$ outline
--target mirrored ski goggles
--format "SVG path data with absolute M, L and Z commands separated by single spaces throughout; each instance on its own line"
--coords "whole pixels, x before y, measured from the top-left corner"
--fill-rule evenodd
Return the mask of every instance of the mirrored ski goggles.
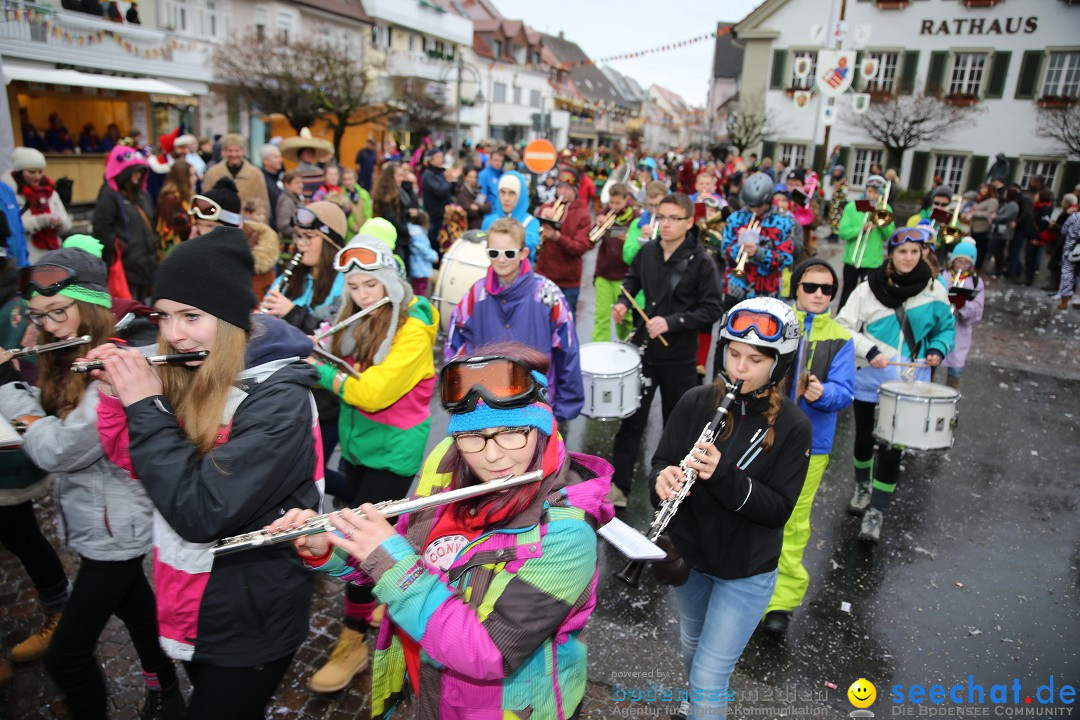
M 242 221 L 240 214 L 225 210 L 216 201 L 201 195 L 196 195 L 191 199 L 188 211 L 189 215 L 208 221 L 216 221 L 236 227 L 241 227 Z
M 342 250 L 335 255 L 334 266 L 335 270 L 342 273 L 357 270 L 373 271 L 385 268 L 397 269 L 396 263 L 391 255 L 378 252 L 370 248 L 353 246 Z
M 336 247 L 340 248 L 345 245 L 345 241 L 342 236 L 326 224 L 311 210 L 307 208 L 298 208 L 290 220 L 290 225 L 295 228 L 306 230 L 313 230 L 321 233 L 327 237 Z
M 933 242 L 933 236 L 929 229 L 922 227 L 913 227 L 909 228 L 903 228 L 894 232 L 887 243 L 890 250 L 908 242 L 913 243 L 925 244 Z
M 546 380 L 519 361 L 502 357 L 483 356 L 451 360 L 443 368 L 440 375 L 440 401 L 446 410 L 453 413 L 472 412 L 480 398 L 489 406 L 498 409 L 520 408 L 538 401 L 547 403 Z
M 26 297 L 35 292 L 47 297 L 52 297 L 78 279 L 75 271 L 67 267 L 55 264 L 41 264 L 25 267 L 19 270 L 17 278 L 17 288 L 20 295 Z
M 771 314 L 752 310 L 741 310 L 730 313 L 726 323 L 728 332 L 733 336 L 741 338 L 753 331 L 763 341 L 772 341 L 780 339 L 783 329 L 783 323 L 779 318 Z

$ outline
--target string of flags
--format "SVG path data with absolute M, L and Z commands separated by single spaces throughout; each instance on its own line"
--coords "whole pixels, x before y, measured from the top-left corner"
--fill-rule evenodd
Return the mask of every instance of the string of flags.
M 24 23 L 42 28 L 46 36 L 64 42 L 69 45 L 81 47 L 99 45 L 111 41 L 133 56 L 148 59 L 155 59 L 168 56 L 174 51 L 189 52 L 197 48 L 197 43 L 193 41 L 180 41 L 174 38 L 167 39 L 165 47 L 148 48 L 139 46 L 126 39 L 119 33 L 109 30 L 102 30 L 87 32 L 73 32 L 48 19 L 44 13 L 32 8 L 21 9 L 4 7 L 4 21 L 20 24 Z
M 586 59 L 579 61 L 561 63 L 561 69 L 570 69 L 576 67 L 587 66 L 638 58 L 650 55 L 672 51 L 698 43 L 714 40 L 719 36 L 730 34 L 731 26 L 726 26 L 715 31 L 696 36 L 680 41 L 633 52 L 596 59 Z

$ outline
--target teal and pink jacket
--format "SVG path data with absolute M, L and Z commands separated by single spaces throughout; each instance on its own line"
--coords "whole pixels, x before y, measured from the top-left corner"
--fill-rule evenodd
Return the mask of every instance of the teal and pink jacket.
M 473 720 L 531 718 L 565 719 L 573 715 L 583 699 L 586 683 L 586 646 L 581 633 L 596 604 L 597 562 L 596 529 L 615 515 L 607 499 L 612 465 L 597 457 L 566 452 L 559 439 L 559 470 L 547 476 L 535 502 L 504 528 L 486 532 L 462 547 L 445 571 L 425 562 L 422 552 L 429 534 L 448 506 L 430 507 L 399 519 L 396 533 L 361 562 L 337 549 L 317 568 L 348 582 L 376 582 L 375 593 L 388 607 L 387 619 L 381 624 L 374 657 L 371 700 L 373 717 L 386 717 L 416 684 L 420 694 L 413 702 L 420 720 Z M 451 474 L 446 455 L 452 441 L 448 438 L 435 448 L 425 463 L 417 492 L 421 496 L 437 494 L 449 485 Z M 419 678 L 409 678 L 401 632 L 420 645 Z

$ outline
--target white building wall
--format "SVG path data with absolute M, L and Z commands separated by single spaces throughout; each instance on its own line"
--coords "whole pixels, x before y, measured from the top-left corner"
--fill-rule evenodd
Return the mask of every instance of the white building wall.
M 987 8 L 967 8 L 962 2 L 919 1 L 899 10 L 879 9 L 875 2 L 848 2 L 846 19 L 849 33 L 843 49 L 918 51 L 917 85 L 925 84 L 933 51 L 989 53 L 982 84 L 984 94 L 994 54 L 1010 53 L 1002 98 L 984 98 L 979 104 L 985 111 L 975 116 L 973 126 L 958 129 L 940 141 L 914 149 L 931 153 L 994 157 L 998 152 L 1019 159 L 1056 158 L 1063 167 L 1065 156 L 1048 141 L 1035 135 L 1038 106 L 1034 100 L 1015 98 L 1025 51 L 1080 51 L 1080 7 L 1050 0 L 1006 1 Z M 765 99 L 768 113 L 783 127 L 776 143 L 806 143 L 808 154 L 824 140 L 825 127 L 820 118 L 825 100 L 817 93 L 807 109 L 799 111 L 785 90 L 769 89 L 775 49 L 787 49 L 785 79 L 789 76 L 792 50 L 817 50 L 809 31 L 814 24 L 824 23 L 827 28 L 838 16 L 840 0 L 789 0 L 755 26 L 740 31 L 740 39 L 747 43 L 741 91 L 743 99 L 756 95 Z M 837 101 L 841 111 L 831 133 L 829 145 L 876 146 L 849 122 L 851 91 Z M 855 48 L 854 37 L 858 26 L 870 26 L 870 36 L 864 48 Z M 906 182 L 914 154 L 909 151 L 904 159 L 902 179 Z M 1035 88 L 1041 90 L 1046 71 L 1045 59 Z M 950 82 L 951 60 L 946 63 L 945 84 Z M 965 188 L 978 179 L 964 177 Z

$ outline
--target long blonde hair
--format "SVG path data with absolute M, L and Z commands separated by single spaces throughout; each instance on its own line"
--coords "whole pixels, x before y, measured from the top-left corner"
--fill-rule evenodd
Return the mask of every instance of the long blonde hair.
M 340 356 L 342 351 L 342 335 L 350 331 L 356 346 L 351 357 L 361 371 L 368 369 L 374 362 L 374 358 L 382 342 L 389 334 L 394 335 L 405 323 L 409 317 L 409 307 L 403 302 L 399 310 L 398 316 L 391 332 L 391 324 L 393 320 L 391 304 L 384 305 L 359 321 L 354 326 L 335 335 L 331 345 L 331 353 Z M 359 311 L 346 286 L 343 292 L 344 304 L 340 317 L 347 317 Z
M 62 419 L 77 407 L 92 379 L 90 375 L 71 373 L 70 367 L 75 358 L 85 355 L 88 349 L 108 342 L 115 328 L 115 317 L 111 310 L 100 305 L 74 300 L 80 315 L 80 320 L 77 335 L 91 335 L 90 346 L 81 346 L 39 354 L 38 359 L 42 406 L 45 411 Z M 42 331 L 42 343 L 60 340 L 48 332 Z
M 248 336 L 245 331 L 218 318 L 213 350 L 202 365 L 192 368 L 181 365 L 163 365 L 160 369 L 164 395 L 169 399 L 186 436 L 195 444 L 200 455 L 205 455 L 215 447 L 229 394 L 237 377 L 244 370 Z M 164 338 L 159 337 L 159 352 L 166 354 L 178 352 Z

